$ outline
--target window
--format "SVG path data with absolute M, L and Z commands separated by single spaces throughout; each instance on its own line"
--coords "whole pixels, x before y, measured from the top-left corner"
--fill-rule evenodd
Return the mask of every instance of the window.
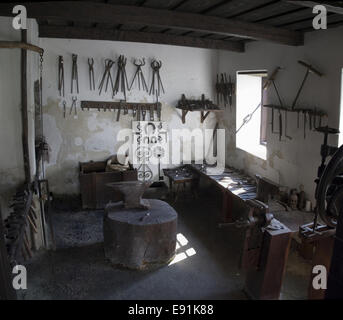
M 263 85 L 267 78 L 267 71 L 263 70 L 264 71 L 241 71 L 237 72 L 236 117 L 236 146 L 241 149 L 265 160 L 266 158 L 266 140 L 267 118 L 267 108 L 263 107 L 263 96 L 262 91 Z

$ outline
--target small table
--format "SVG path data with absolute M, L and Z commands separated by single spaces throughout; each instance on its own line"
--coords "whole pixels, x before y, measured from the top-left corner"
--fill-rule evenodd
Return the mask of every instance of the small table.
M 174 202 L 176 202 L 178 198 L 180 190 L 181 185 L 183 186 L 183 190 L 185 190 L 186 184 L 186 183 L 190 183 L 191 185 L 191 190 L 194 197 L 198 197 L 196 191 L 198 187 L 199 180 L 199 176 L 190 171 L 186 166 L 182 166 L 174 169 L 163 169 L 163 174 L 169 178 L 169 188 L 170 193 L 174 199 Z M 176 185 L 176 190 L 177 191 L 173 192 L 173 186 Z

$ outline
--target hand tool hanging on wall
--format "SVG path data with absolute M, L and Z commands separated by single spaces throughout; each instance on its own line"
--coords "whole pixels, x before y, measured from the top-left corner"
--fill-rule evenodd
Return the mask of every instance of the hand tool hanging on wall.
M 216 78 L 216 82 L 215 86 L 217 95 L 217 103 L 219 106 L 220 102 L 220 97 L 221 99 L 220 92 L 220 85 L 219 80 L 219 76 L 217 73 Z
M 120 55 L 117 62 L 118 67 L 115 82 L 113 89 L 113 97 L 118 93 L 120 89 L 124 96 L 125 101 L 126 99 L 126 91 L 129 87 L 126 72 L 126 68 L 125 70 L 127 60 L 124 55 Z
M 229 81 L 228 81 L 226 73 L 221 73 L 220 76 L 220 82 L 219 79 L 219 75 L 217 74 L 216 90 L 217 92 L 217 103 L 223 102 L 225 109 L 227 105 L 232 106 L 232 100 L 234 93 L 234 84 L 231 79 L 231 77 L 229 74 Z
M 158 95 L 156 95 L 156 106 L 158 121 L 161 121 L 161 105 L 158 101 Z
M 136 70 L 129 89 L 130 91 L 137 76 L 138 87 L 140 91 L 142 86 L 142 90 L 148 92 L 148 88 L 145 79 L 142 69 L 142 65 L 143 67 L 145 64 L 145 60 L 144 57 L 141 61 L 140 59 L 134 61 L 134 65 L 136 66 Z
M 106 59 L 105 62 L 105 70 L 102 77 L 99 87 L 98 86 L 99 91 L 99 95 L 101 95 L 102 90 L 106 80 L 105 92 L 107 92 L 108 84 L 110 80 L 111 84 L 111 88 L 113 89 L 113 81 L 111 73 L 111 69 L 113 65 L 115 62 L 109 59 Z
M 281 141 L 283 125 L 282 124 L 282 119 L 281 108 L 285 110 L 285 118 L 284 133 L 285 137 L 291 140 L 292 138 L 292 137 L 288 135 L 287 131 L 288 123 L 288 111 L 284 106 L 280 95 L 274 80 L 275 76 L 275 74 L 272 79 L 270 79 L 272 83 L 278 98 L 280 106 L 279 113 L 279 140 Z M 272 128 L 272 133 L 274 133 L 273 129 L 273 125 Z M 273 108 L 272 110 L 272 118 L 273 116 Z M 277 70 L 281 69 L 279 68 L 279 66 Z
M 128 113 L 128 109 L 127 104 L 124 104 L 124 115 L 127 115 Z
M 160 96 L 161 94 L 161 89 L 163 93 L 165 93 L 162 81 L 160 75 L 160 70 L 162 66 L 162 62 L 161 61 L 153 60 L 151 63 L 151 67 L 153 71 L 152 80 L 150 88 L 149 95 L 155 95 Z
M 70 110 L 70 113 L 69 114 L 71 115 L 74 108 L 75 115 L 77 115 L 77 105 L 76 107 L 77 97 L 75 96 L 72 97 L 72 102 Z
M 63 104 L 63 117 L 66 118 L 66 102 L 64 99 Z
M 149 111 L 150 121 L 154 121 L 154 107 L 152 104 L 149 109 Z
M 143 105 L 141 108 L 142 116 L 142 120 L 145 121 L 146 113 L 146 111 Z
M 137 106 L 134 105 L 132 108 L 132 114 L 133 118 L 135 118 L 137 113 Z
M 118 107 L 117 116 L 116 121 L 119 121 L 120 120 L 120 116 L 122 105 L 121 104 L 122 100 L 120 100 L 120 103 Z
M 88 58 L 89 74 L 90 90 L 95 90 L 95 86 L 94 73 L 94 59 L 92 58 Z
M 285 137 L 290 140 L 292 140 L 292 137 L 288 135 L 287 130 L 288 122 L 287 120 L 288 116 L 287 118 L 288 112 L 288 110 L 285 110 Z
M 300 125 L 300 111 L 297 111 L 297 129 L 299 129 Z
M 234 93 L 234 84 L 231 79 L 231 75 L 229 75 L 229 81 L 227 85 L 228 85 L 228 100 L 230 108 L 232 107 L 232 100 Z
M 225 109 L 227 104 L 227 100 L 226 85 L 224 75 L 225 74 L 221 73 L 221 78 L 220 85 L 222 89 L 221 89 L 222 91 L 222 93 L 224 105 Z
M 63 56 L 59 56 L 58 59 L 58 85 L 59 95 L 64 97 L 65 96 L 64 83 L 64 69 Z
M 320 77 L 323 75 L 323 74 L 314 68 L 310 65 L 304 62 L 299 60 L 298 63 L 306 67 L 307 71 L 306 69 L 305 75 L 301 84 L 299 88 L 292 104 L 291 109 L 294 110 L 296 103 L 299 97 L 305 83 L 309 74 L 309 73 L 313 73 Z
M 137 107 L 137 121 L 141 121 L 141 108 L 139 104 Z
M 79 57 L 75 54 L 72 54 L 72 68 L 71 85 L 71 93 L 73 93 L 73 82 L 76 81 L 77 89 L 77 93 L 79 93 L 78 75 L 77 61 L 77 57 Z
M 267 87 L 272 83 L 278 99 L 279 101 L 279 105 L 283 107 L 283 103 L 280 95 L 276 85 L 275 83 L 275 79 L 277 74 L 281 69 L 282 68 L 278 66 L 273 72 L 272 74 L 267 81 L 265 85 Z M 272 114 L 271 129 L 273 134 L 279 134 L 279 139 L 281 142 L 282 130 L 282 116 L 279 108 L 279 132 L 275 131 L 274 130 L 274 107 L 272 107 Z
M 279 141 L 281 141 L 282 137 L 282 115 L 280 109 L 278 110 L 279 112 Z

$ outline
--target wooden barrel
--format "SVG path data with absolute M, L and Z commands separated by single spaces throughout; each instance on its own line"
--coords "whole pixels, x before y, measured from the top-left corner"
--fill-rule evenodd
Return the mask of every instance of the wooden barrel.
M 150 199 L 150 209 L 129 209 L 125 208 L 123 202 L 114 203 L 107 206 L 103 224 L 104 232 L 104 244 L 105 256 L 114 265 L 122 266 L 133 269 L 145 269 L 150 266 L 168 263 L 175 256 L 177 222 L 177 213 L 169 204 L 163 201 L 155 199 Z

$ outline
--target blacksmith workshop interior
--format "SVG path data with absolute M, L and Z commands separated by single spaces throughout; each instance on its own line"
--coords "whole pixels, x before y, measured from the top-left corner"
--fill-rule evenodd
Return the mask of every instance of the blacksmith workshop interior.
M 302 300 L 343 298 L 343 145 L 343 8 L 343 1 L 319 2 L 313 1 L 163 0 L 96 0 L 98 1 L 20 2 L 1 2 L 0 9 L 0 299 L 28 300 Z

